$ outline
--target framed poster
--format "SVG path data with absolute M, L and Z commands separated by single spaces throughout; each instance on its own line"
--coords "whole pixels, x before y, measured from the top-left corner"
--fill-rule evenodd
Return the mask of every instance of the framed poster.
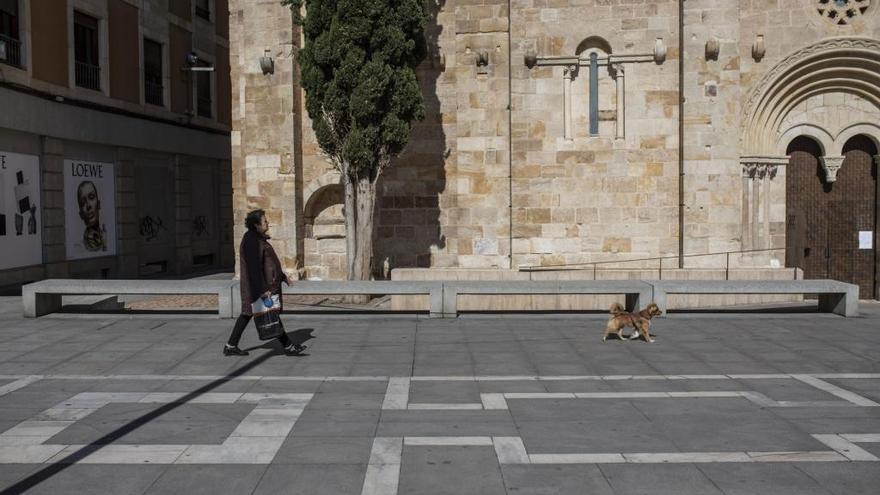
M 0 151 L 0 269 L 5 269 L 42 264 L 42 254 L 41 195 L 39 157 L 34 155 L 25 155 Z
M 114 165 L 109 163 L 75 160 L 64 160 L 64 182 L 66 257 L 70 260 L 116 255 L 116 201 Z

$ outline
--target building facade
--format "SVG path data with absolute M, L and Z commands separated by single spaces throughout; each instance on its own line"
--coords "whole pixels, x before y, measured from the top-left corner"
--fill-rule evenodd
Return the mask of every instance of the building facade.
M 97 278 L 180 276 L 206 270 L 231 268 L 234 258 L 232 249 L 228 6 L 225 0 L 0 0 L 0 185 L 0 253 L 0 287 L 15 287 L 29 281 L 52 277 Z
M 875 0 L 450 0 L 430 2 L 429 58 L 417 69 L 429 113 L 414 129 L 409 146 L 379 181 L 376 242 L 376 277 L 397 268 L 515 270 L 523 265 L 544 267 L 613 261 L 626 268 L 628 260 L 669 256 L 674 267 L 720 266 L 732 252 L 739 266 L 803 268 L 806 278 L 834 278 L 860 284 L 863 298 L 876 296 L 877 164 L 880 123 L 880 7 Z M 340 178 L 315 142 L 297 82 L 296 52 L 301 38 L 288 11 L 276 2 L 231 1 L 232 87 L 232 156 L 235 226 L 248 208 L 265 207 L 276 225 L 274 238 L 288 266 L 299 260 L 310 277 L 344 279 L 345 239 Z M 260 57 L 271 57 L 275 72 L 261 71 Z

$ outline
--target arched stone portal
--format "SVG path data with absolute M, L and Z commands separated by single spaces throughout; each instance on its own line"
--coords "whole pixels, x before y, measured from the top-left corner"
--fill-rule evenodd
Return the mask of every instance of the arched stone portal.
M 874 159 L 880 140 L 880 41 L 868 38 L 849 37 L 825 39 L 791 54 L 766 73 L 751 90 L 743 106 L 740 141 L 743 170 L 743 248 L 748 249 L 786 248 L 786 265 L 804 268 L 806 278 L 833 278 L 859 284 L 862 297 L 874 297 L 876 293 L 875 243 L 877 195 Z

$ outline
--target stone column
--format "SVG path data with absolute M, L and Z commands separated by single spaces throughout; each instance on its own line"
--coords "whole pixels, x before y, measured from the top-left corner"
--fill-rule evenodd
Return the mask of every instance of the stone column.
M 844 161 L 845 157 L 843 156 L 825 156 L 820 158 L 821 164 L 826 174 L 826 180 L 828 183 L 832 183 L 836 181 L 836 176 Z
M 565 66 L 563 71 L 564 89 L 564 138 L 571 141 L 573 135 L 572 128 L 572 107 L 571 103 L 572 95 L 572 81 L 576 74 L 578 66 L 575 65 Z
M 770 214 L 771 206 L 770 188 L 771 182 L 777 175 L 778 167 L 784 164 L 787 158 L 764 157 L 762 158 L 745 158 L 741 159 L 743 179 L 743 207 L 742 245 L 743 249 L 767 249 L 772 248 L 770 230 L 771 218 Z
M 615 64 L 614 67 L 616 87 L 616 139 L 625 139 L 625 69 L 623 64 Z

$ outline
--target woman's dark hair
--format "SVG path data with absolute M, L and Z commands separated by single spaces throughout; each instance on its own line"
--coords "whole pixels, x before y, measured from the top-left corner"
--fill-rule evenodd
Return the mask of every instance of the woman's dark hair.
M 245 219 L 245 225 L 248 230 L 255 230 L 256 226 L 260 224 L 262 220 L 265 215 L 265 211 L 262 209 L 258 209 L 252 211 L 248 213 Z

